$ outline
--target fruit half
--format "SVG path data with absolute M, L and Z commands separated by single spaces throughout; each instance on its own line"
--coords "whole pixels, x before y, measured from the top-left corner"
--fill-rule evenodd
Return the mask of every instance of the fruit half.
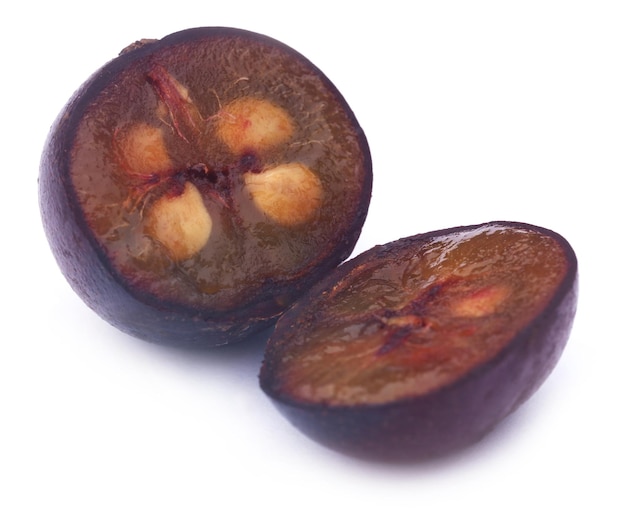
M 271 325 L 279 314 L 307 288 L 352 253 L 369 206 L 372 182 L 371 161 L 366 138 L 347 102 L 321 71 L 299 53 L 277 41 L 258 34 L 230 28 L 197 28 L 176 33 L 159 40 L 139 41 L 95 73 L 70 100 L 53 126 L 40 163 L 40 201 L 43 223 L 56 259 L 71 285 L 90 307 L 116 327 L 146 340 L 173 344 L 216 345 L 242 340 Z
M 406 460 L 442 455 L 476 442 L 537 391 L 559 359 L 571 329 L 577 302 L 577 260 L 568 242 L 553 231 L 521 223 L 495 222 L 414 236 L 374 248 L 343 264 L 302 297 L 278 322 L 268 344 L 260 376 L 261 386 L 286 416 L 305 433 L 331 447 L 351 454 L 368 457 Z

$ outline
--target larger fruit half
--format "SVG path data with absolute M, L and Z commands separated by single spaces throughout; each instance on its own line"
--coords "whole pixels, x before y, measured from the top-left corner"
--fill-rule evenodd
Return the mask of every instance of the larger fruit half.
M 158 40 L 137 42 L 99 70 L 76 93 L 55 122 L 42 157 L 40 176 L 40 202 L 44 226 L 56 258 L 70 283 L 91 308 L 120 329 L 147 340 L 179 344 L 215 345 L 241 340 L 266 327 L 307 288 L 351 254 L 364 221 L 371 193 L 371 162 L 366 139 L 352 111 L 334 85 L 311 62 L 284 44 L 259 34 L 228 28 L 200 28 L 182 31 Z

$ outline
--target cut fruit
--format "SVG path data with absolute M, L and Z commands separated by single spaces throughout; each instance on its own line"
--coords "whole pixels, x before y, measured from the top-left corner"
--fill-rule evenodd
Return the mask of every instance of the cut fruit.
M 158 40 L 144 40 L 130 46 L 86 81 L 64 108 L 53 126 L 42 157 L 40 172 L 40 203 L 43 222 L 54 255 L 72 287 L 98 314 L 123 331 L 150 341 L 181 345 L 211 346 L 240 341 L 266 330 L 291 303 L 325 274 L 349 256 L 359 236 L 369 205 L 372 183 L 371 160 L 365 136 L 346 101 L 323 73 L 303 56 L 274 39 L 242 30 L 210 27 L 185 30 Z
M 542 228 L 520 223 L 494 222 L 415 236 L 371 249 L 339 267 L 303 296 L 278 322 L 268 344 L 260 376 L 261 387 L 296 426 L 324 444 L 349 453 L 369 457 L 410 459 L 447 453 L 477 441 L 535 392 L 556 364 L 568 338 L 576 308 L 577 290 L 577 261 L 571 246 L 560 235 Z

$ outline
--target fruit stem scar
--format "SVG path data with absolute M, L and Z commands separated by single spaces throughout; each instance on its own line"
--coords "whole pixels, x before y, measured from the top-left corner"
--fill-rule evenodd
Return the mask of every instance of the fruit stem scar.
M 189 139 L 185 134 L 191 135 L 201 131 L 197 124 L 201 117 L 190 97 L 186 88 L 181 84 L 160 64 L 154 64 L 145 77 L 165 105 L 167 109 L 176 133 L 184 140 L 189 143 Z

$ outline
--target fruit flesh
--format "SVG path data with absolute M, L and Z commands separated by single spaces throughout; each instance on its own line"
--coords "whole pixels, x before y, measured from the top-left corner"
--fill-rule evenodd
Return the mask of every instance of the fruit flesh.
M 341 408 L 389 404 L 425 396 L 451 385 L 492 360 L 544 310 L 563 281 L 568 269 L 568 259 L 561 245 L 550 236 L 530 230 L 499 225 L 488 225 L 472 230 L 455 232 L 414 243 L 397 244 L 380 255 L 351 266 L 351 271 L 308 306 L 288 329 L 280 329 L 279 337 L 268 347 L 262 379 L 266 391 L 295 403 Z
M 217 314 L 263 301 L 271 295 L 268 314 L 274 314 L 301 291 L 290 283 L 325 263 L 325 257 L 347 257 L 344 239 L 354 237 L 350 230 L 363 219 L 363 197 L 367 196 L 369 163 L 362 136 L 341 99 L 317 69 L 278 46 L 259 40 L 254 43 L 235 37 L 216 38 L 208 44 L 180 44 L 132 64 L 121 72 L 114 85 L 103 90 L 91 103 L 77 127 L 70 163 L 71 182 L 89 227 L 116 272 L 144 292 L 160 300 Z M 194 210 L 200 218 L 193 228 L 166 228 L 164 218 L 188 215 Z M 289 186 L 275 186 L 276 168 L 288 175 Z

